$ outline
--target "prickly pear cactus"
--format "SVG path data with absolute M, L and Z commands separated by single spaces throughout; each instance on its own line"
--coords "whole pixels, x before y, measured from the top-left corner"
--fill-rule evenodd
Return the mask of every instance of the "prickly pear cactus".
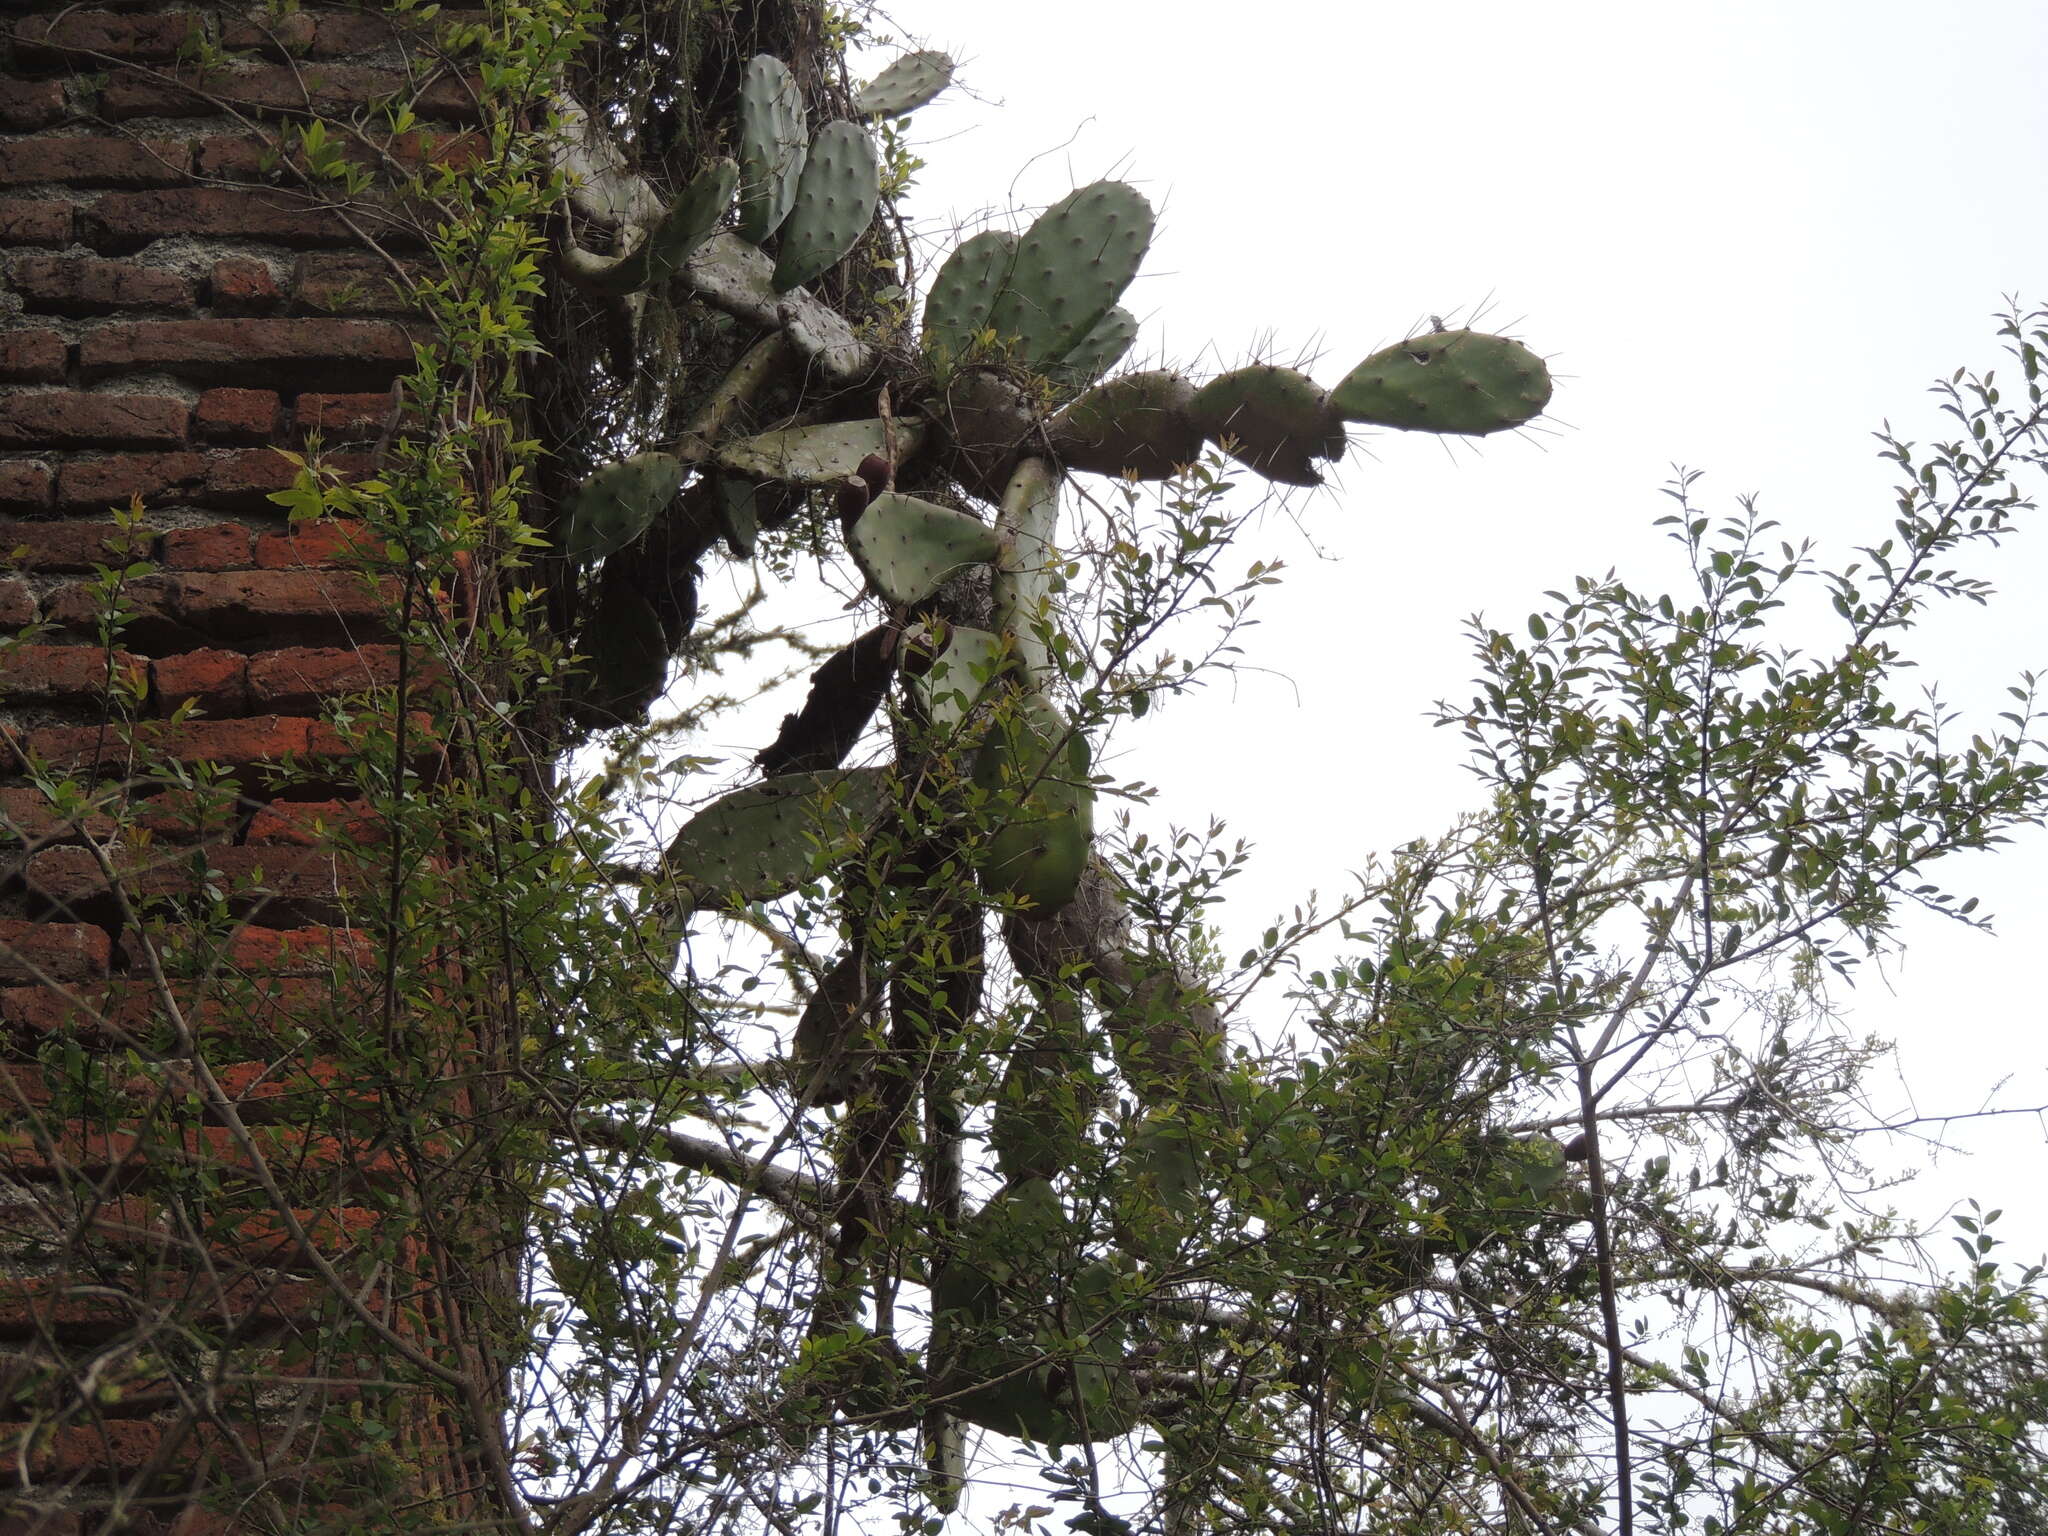
M 565 513 L 565 550 L 571 560 L 581 565 L 592 564 L 635 540 L 678 493 L 685 475 L 685 467 L 676 455 L 649 451 L 595 470 L 579 487 Z
M 991 694 L 1008 657 L 1003 638 L 987 631 L 965 626 L 946 626 L 944 642 L 923 673 L 913 680 L 913 688 L 931 729 L 942 737 L 949 736 L 961 728 L 976 705 Z
M 1054 454 L 1067 468 L 1148 480 L 1168 479 L 1200 455 L 1205 433 L 1189 409 L 1198 397 L 1193 384 L 1177 372 L 1159 370 L 1127 374 L 1097 386 L 1072 403 L 1048 428 Z
M 728 443 L 719 450 L 719 465 L 741 476 L 818 488 L 835 487 L 859 473 L 863 462 L 872 456 L 887 461 L 892 448 L 900 459 L 916 453 L 925 431 L 917 422 L 871 419 L 784 428 Z
M 663 861 L 678 895 L 691 906 L 714 906 L 780 897 L 811 879 L 817 872 L 856 850 L 879 819 L 888 797 L 886 769 L 843 769 L 784 775 L 728 794 L 691 818 L 668 846 Z
M 1551 396 L 1551 381 L 1543 361 L 1517 341 L 1466 330 L 1451 330 L 1416 337 L 1366 358 L 1331 393 L 1331 406 L 1347 420 L 1413 430 L 1481 436 L 1521 426 L 1541 412 Z
M 606 296 L 621 296 L 667 283 L 715 231 L 733 199 L 739 170 L 733 161 L 723 158 L 695 176 L 672 207 L 636 249 L 624 256 L 603 257 L 572 247 L 565 254 L 564 271 L 572 283 L 588 292 Z
M 607 582 L 601 593 L 593 621 L 587 625 L 587 653 L 570 702 L 573 713 L 585 724 L 599 728 L 632 722 L 660 695 L 670 657 L 670 647 L 659 615 L 644 596 L 620 584 Z
M 1016 338 L 1020 360 L 1041 372 L 1065 359 L 1115 305 L 1136 274 L 1153 235 L 1154 217 L 1148 202 L 1136 190 L 1123 183 L 1104 181 L 1079 188 L 1047 209 L 1023 234 L 1007 284 L 991 312 L 990 324 L 1000 337 Z
M 842 120 L 827 124 L 812 142 L 782 232 L 782 242 L 775 269 L 774 288 L 784 293 L 822 275 L 845 257 L 873 221 L 879 197 L 879 167 L 873 139 L 860 125 Z
M 766 54 L 753 57 L 744 68 L 739 99 L 739 235 L 758 246 L 778 229 L 789 211 L 805 163 L 808 140 L 807 114 L 796 81 L 782 61 Z
M 933 50 L 921 50 L 904 54 L 889 65 L 876 78 L 857 90 L 854 101 L 855 111 L 863 116 L 897 117 L 906 115 L 929 103 L 944 91 L 952 81 L 955 65 L 949 54 Z
M 1002 824 L 985 840 L 980 854 L 983 891 L 1021 903 L 1027 912 L 1046 915 L 1072 902 L 1086 865 L 1093 834 L 1093 798 L 1090 754 L 1086 736 L 1071 727 L 1042 695 L 1029 694 L 996 720 L 977 755 L 973 775 L 976 786 L 986 792 Z
M 1234 457 L 1266 478 L 1289 484 L 1314 487 L 1322 482 L 1314 461 L 1340 458 L 1346 443 L 1343 426 L 1320 386 L 1296 370 L 1268 365 L 1253 365 L 1224 373 L 1203 386 L 1190 401 L 1189 416 L 1206 437 L 1221 444 L 1228 439 Z
M 957 364 L 968 358 L 974 342 L 988 328 L 995 306 L 1007 283 L 1016 258 L 1019 240 L 1014 232 L 991 230 L 974 235 L 955 248 L 933 278 L 924 313 L 921 346 L 934 377 L 942 382 Z
M 877 591 L 888 602 L 905 606 L 931 596 L 954 571 L 993 560 L 1001 549 L 994 529 L 967 514 L 901 493 L 886 492 L 872 500 L 850 530 L 849 547 L 855 561 Z
M 1108 372 L 1129 350 L 1138 336 L 1138 323 L 1134 315 L 1120 304 L 1111 308 L 1075 345 L 1062 361 L 1045 370 L 1058 395 L 1064 397 L 1080 391 Z

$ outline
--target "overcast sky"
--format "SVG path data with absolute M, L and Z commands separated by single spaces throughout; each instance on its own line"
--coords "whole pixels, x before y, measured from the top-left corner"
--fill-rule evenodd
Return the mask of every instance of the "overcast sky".
M 1255 356 L 1311 365 L 1323 384 L 1437 314 L 1515 333 L 1547 357 L 1559 379 L 1549 431 L 1469 445 L 1391 433 L 1356 442 L 1335 490 L 1303 498 L 1265 528 L 1294 574 L 1253 635 L 1254 673 L 1129 731 L 1115 771 L 1164 785 L 1160 814 L 1195 823 L 1216 812 L 1260 848 L 1229 916 L 1245 932 L 1312 884 L 1333 892 L 1370 853 L 1440 829 L 1479 799 L 1455 735 L 1425 724 L 1431 700 L 1470 694 L 1461 619 L 1477 610 L 1513 627 L 1551 589 L 1613 566 L 1642 586 L 1678 576 L 1653 522 L 1674 462 L 1707 471 L 1699 495 L 1714 510 L 1753 490 L 1787 530 L 1838 551 L 1885 533 L 1889 481 L 1869 435 L 1882 421 L 1923 442 L 1941 430 L 1925 387 L 1957 366 L 1996 362 L 1990 315 L 2008 292 L 2048 302 L 2048 6 L 2016 0 L 1926 4 L 1760 0 L 1681 7 L 1610 3 L 1131 3 L 1127 0 L 912 1 L 890 12 L 907 36 L 960 58 L 965 87 L 913 119 L 926 167 L 908 208 L 927 228 L 1012 217 L 1103 175 L 1134 181 L 1161 210 L 1160 232 L 1129 302 L 1145 322 L 1139 353 L 1208 373 Z M 1998 858 L 1943 869 L 2000 915 L 1996 940 L 1938 923 L 1909 923 L 1912 952 L 1853 997 L 1855 1026 L 1902 1039 L 1905 1082 L 1922 1112 L 1976 1109 L 2001 1076 L 2011 1105 L 2048 1102 L 2048 1047 L 2036 971 L 2048 934 L 2048 841 L 2034 836 Z M 1994 708 L 2020 668 L 2048 669 L 2048 530 L 2028 527 L 1989 568 L 2006 595 L 1993 609 L 1945 612 L 1924 632 L 1925 673 L 1958 703 Z M 1958 1133 L 1979 1155 L 1939 1159 L 1925 1194 L 2033 1207 L 2044 1166 L 2043 1125 L 2023 1118 Z

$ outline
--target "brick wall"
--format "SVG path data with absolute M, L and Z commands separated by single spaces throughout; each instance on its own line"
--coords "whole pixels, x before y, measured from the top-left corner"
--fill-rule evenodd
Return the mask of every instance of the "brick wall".
M 398 420 L 394 380 L 412 361 L 412 324 L 392 279 L 419 257 L 404 198 L 371 187 L 344 201 L 307 190 L 286 127 L 314 113 L 359 127 L 345 152 L 373 170 L 470 153 L 471 84 L 420 40 L 363 11 L 63 7 L 6 0 L 7 51 L 0 83 L 0 630 L 0 751 L 0 1335 L 0 1533 L 388 1530 L 478 1512 L 464 1460 L 441 1452 L 455 1432 L 424 1393 L 383 1390 L 407 1374 L 374 1347 L 381 1327 L 445 1356 L 448 1312 L 428 1250 L 389 1212 L 421 1205 L 421 1177 L 406 1147 L 376 1132 L 379 1085 L 336 1042 L 380 1007 L 376 929 L 350 923 L 354 847 L 375 846 L 385 831 L 351 796 L 350 742 L 326 714 L 331 699 L 397 680 L 394 577 L 365 574 L 346 525 L 290 527 L 272 500 L 316 438 L 330 473 L 364 472 Z M 383 127 L 392 102 L 419 119 L 397 135 Z M 422 1040 L 422 1059 L 462 1044 Z

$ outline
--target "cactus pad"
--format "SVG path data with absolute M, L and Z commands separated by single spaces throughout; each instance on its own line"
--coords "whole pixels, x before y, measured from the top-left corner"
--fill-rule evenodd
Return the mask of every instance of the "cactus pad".
M 862 116 L 899 117 L 910 113 L 927 104 L 945 90 L 952 81 L 955 65 L 951 57 L 942 51 L 920 50 L 902 55 L 885 68 L 876 78 L 860 88 L 855 95 L 854 108 Z
M 1006 660 L 1006 648 L 1001 637 L 983 630 L 962 626 L 946 627 L 943 647 L 922 675 L 912 679 L 912 688 L 923 707 L 932 730 L 943 737 L 959 729 L 975 706 L 994 686 Z
M 788 214 L 806 158 L 807 116 L 795 79 L 780 60 L 765 54 L 753 57 L 743 70 L 739 101 L 740 138 L 739 235 L 757 246 L 775 232 Z
M 1026 445 L 1038 434 L 1039 418 L 1031 397 L 1012 379 L 992 369 L 975 368 L 960 372 L 950 381 L 940 406 L 946 441 L 952 451 L 951 471 L 964 485 L 979 495 L 994 497 Z
M 1219 443 L 1234 439 L 1231 453 L 1243 464 L 1270 479 L 1287 484 L 1313 486 L 1322 482 L 1313 461 L 1338 459 L 1347 445 L 1342 425 L 1319 385 L 1296 370 L 1257 364 L 1220 375 L 1198 390 L 1189 408 L 1190 417 L 1205 436 Z
M 924 312 L 922 346 L 934 375 L 943 381 L 953 367 L 968 358 L 977 337 L 988 328 L 995 306 L 1007 283 L 1017 253 L 1018 237 L 1012 232 L 990 230 L 971 236 L 950 254 L 933 279 Z
M 879 168 L 874 141 L 866 130 L 851 121 L 841 120 L 827 124 L 812 142 L 785 224 L 774 276 L 775 289 L 781 294 L 821 276 L 845 257 L 872 223 L 879 198 Z
M 680 490 L 685 474 L 683 462 L 672 454 L 649 452 L 602 467 L 583 480 L 564 513 L 564 549 L 570 559 L 580 565 L 590 564 L 629 544 L 647 528 Z
M 604 728 L 638 721 L 663 690 L 670 652 L 660 617 L 646 597 L 628 587 L 606 581 L 597 606 L 584 627 L 585 659 L 570 702 L 573 715 L 583 725 Z
M 1077 189 L 1046 210 L 1022 235 L 1008 282 L 991 315 L 990 324 L 1002 338 L 1016 337 L 1020 359 L 1041 372 L 1066 358 L 1113 307 L 1136 274 L 1151 239 L 1154 220 L 1149 203 L 1134 189 L 1120 182 L 1099 182 Z
M 1181 374 L 1163 370 L 1127 374 L 1097 386 L 1080 397 L 1049 425 L 1054 453 L 1066 467 L 1108 475 L 1126 475 L 1143 480 L 1166 479 L 1200 455 L 1204 434 L 1188 410 L 1197 395 L 1193 385 Z
M 888 796 L 886 769 L 844 769 L 782 775 L 728 794 L 689 819 L 666 850 L 663 862 L 683 905 L 703 907 L 776 898 L 806 883 L 824 866 L 857 850 L 881 815 Z
M 819 488 L 833 488 L 858 473 L 863 460 L 873 455 L 886 460 L 892 434 L 889 423 L 876 419 L 783 428 L 724 445 L 717 454 L 721 467 L 743 476 Z M 892 432 L 899 462 L 915 452 L 924 432 L 916 422 L 896 421 Z
M 1093 826 L 1093 793 L 1087 737 L 1071 728 L 1040 694 L 1022 697 L 1017 708 L 996 721 L 975 758 L 974 783 L 991 797 L 993 813 L 1001 822 L 980 848 L 980 881 L 986 893 L 1015 899 L 1036 915 L 1052 912 L 1072 902 L 1087 864 Z
M 724 476 L 719 478 L 715 511 L 722 536 L 735 559 L 749 559 L 754 555 L 760 524 L 757 498 L 759 487 L 755 483 L 736 477 Z
M 1418 336 L 1366 358 L 1331 393 L 1331 405 L 1343 419 L 1410 430 L 1481 435 L 1520 426 L 1541 412 L 1551 396 L 1551 380 L 1543 361 L 1518 342 L 1465 329 Z
M 876 591 L 892 604 L 912 604 L 930 596 L 953 573 L 962 567 L 994 560 L 1001 549 L 995 531 L 968 514 L 896 492 L 886 492 L 872 500 L 850 531 L 849 544 L 853 557 Z
M 1025 678 L 1044 688 L 1055 666 L 1050 638 L 1057 622 L 1052 605 L 1053 588 L 1061 561 L 1056 545 L 1060 480 L 1043 458 L 1032 456 L 1021 462 L 1004 490 L 997 524 L 1004 546 L 992 585 L 994 616 Z
M 1062 361 L 1046 371 L 1047 377 L 1062 396 L 1083 390 L 1104 374 L 1127 353 L 1137 338 L 1138 322 L 1129 310 L 1118 305 L 1111 308 L 1075 345 Z

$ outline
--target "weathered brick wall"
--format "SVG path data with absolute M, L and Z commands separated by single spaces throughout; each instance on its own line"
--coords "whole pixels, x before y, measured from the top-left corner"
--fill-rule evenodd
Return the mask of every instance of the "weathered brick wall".
M 22 637 L 0 651 L 0 813 L 7 881 L 0 889 L 0 1505 L 0 1532 L 400 1529 L 464 1509 L 461 1467 L 436 1463 L 427 1410 L 378 1396 L 390 1360 L 330 1342 L 363 1314 L 438 1349 L 431 1263 L 379 1213 L 420 1203 L 405 1149 L 349 1132 L 348 1106 L 377 1098 L 326 1042 L 377 1008 L 375 930 L 347 924 L 353 868 L 336 841 L 374 844 L 384 830 L 348 798 L 350 743 L 325 714 L 333 698 L 397 680 L 393 578 L 364 575 L 345 525 L 290 527 L 273 501 L 316 433 L 331 472 L 363 472 L 398 420 L 394 380 L 412 361 L 411 321 L 391 279 L 418 246 L 401 200 L 371 190 L 339 206 L 300 181 L 283 127 L 315 113 L 361 128 L 348 153 L 375 167 L 465 152 L 470 82 L 375 13 L 123 7 L 92 10 L 10 0 L 0 93 L 0 634 Z M 420 120 L 394 136 L 382 108 L 405 102 Z M 293 1217 L 258 1188 L 252 1144 Z M 50 788 L 65 779 L 95 798 L 66 807 Z M 320 1246 L 317 1263 L 289 1236 L 295 1219 Z M 195 1080 L 195 1051 L 231 1107 Z M 336 1276 L 358 1288 L 356 1313 L 334 1295 Z

